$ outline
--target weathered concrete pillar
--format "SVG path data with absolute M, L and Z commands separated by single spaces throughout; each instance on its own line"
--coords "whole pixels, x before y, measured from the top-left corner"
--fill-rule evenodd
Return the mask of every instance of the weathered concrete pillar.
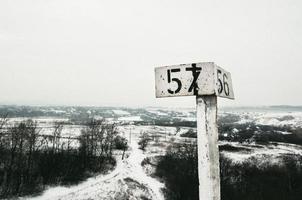
M 217 116 L 217 97 L 213 95 L 209 96 L 196 96 L 197 110 L 197 132 L 198 154 L 198 165 L 199 187 L 199 200 L 220 200 L 220 179 L 219 160 L 218 139 Z

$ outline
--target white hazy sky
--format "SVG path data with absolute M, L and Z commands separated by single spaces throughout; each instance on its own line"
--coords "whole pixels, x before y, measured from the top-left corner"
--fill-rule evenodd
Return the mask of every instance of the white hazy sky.
M 182 0 L 126 0 L 115 1 L 95 0 L 28 0 L 24 1 L 0 0 L 0 103 L 9 104 L 64 105 L 157 106 L 195 106 L 195 97 L 184 97 L 155 99 L 154 78 L 154 67 L 174 64 L 213 61 L 232 73 L 236 101 L 220 99 L 220 105 L 274 105 L 279 104 L 302 105 L 302 0 L 230 0 L 226 1 Z

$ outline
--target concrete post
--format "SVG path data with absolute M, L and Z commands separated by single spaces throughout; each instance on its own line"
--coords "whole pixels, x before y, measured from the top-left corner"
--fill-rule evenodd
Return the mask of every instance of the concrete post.
M 217 97 L 213 95 L 209 96 L 196 96 L 197 112 L 197 132 L 198 154 L 198 165 L 199 187 L 199 200 L 220 200 L 220 178 L 219 159 L 218 140 L 217 117 Z

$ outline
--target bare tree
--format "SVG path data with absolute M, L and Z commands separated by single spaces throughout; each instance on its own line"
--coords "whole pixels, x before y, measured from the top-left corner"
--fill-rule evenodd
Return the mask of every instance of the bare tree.
M 151 139 L 150 138 L 148 134 L 149 133 L 143 133 L 139 142 L 138 143 L 140 147 L 140 150 L 141 148 L 144 152 Z
M 61 135 L 63 128 L 63 124 L 59 122 L 56 122 L 54 128 L 54 130 L 52 136 L 52 149 L 53 153 L 54 153 L 58 152 L 60 145 L 60 141 Z

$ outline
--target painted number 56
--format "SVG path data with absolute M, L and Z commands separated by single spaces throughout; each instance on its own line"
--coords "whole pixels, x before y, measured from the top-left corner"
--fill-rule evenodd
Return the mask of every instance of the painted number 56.
M 220 70 L 218 68 L 217 72 L 218 84 L 219 84 L 218 86 L 218 90 L 219 94 L 223 93 L 223 91 L 225 95 L 228 96 L 230 95 L 229 87 L 228 83 L 228 79 L 227 75 Z M 222 80 L 221 78 L 222 76 Z

